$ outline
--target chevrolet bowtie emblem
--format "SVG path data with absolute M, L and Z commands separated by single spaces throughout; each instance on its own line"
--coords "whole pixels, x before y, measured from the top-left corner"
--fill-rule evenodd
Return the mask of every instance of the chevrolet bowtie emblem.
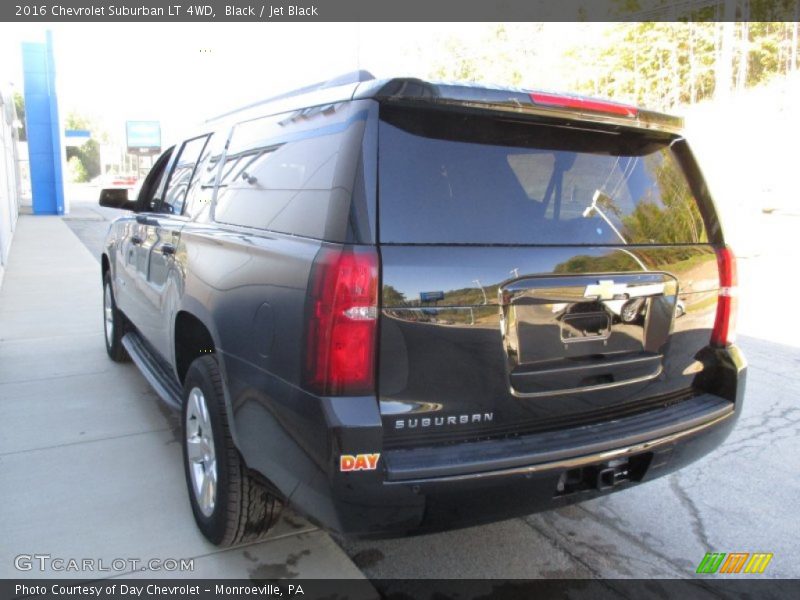
M 623 283 L 617 284 L 612 280 L 600 280 L 595 284 L 591 284 L 586 287 L 584 294 L 584 298 L 594 298 L 598 300 L 611 300 L 618 296 L 627 294 L 627 285 Z

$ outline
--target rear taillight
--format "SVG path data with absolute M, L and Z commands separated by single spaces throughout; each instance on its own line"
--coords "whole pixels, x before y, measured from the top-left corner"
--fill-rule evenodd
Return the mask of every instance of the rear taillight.
M 638 109 L 631 106 L 608 101 L 557 94 L 546 93 L 542 92 L 534 92 L 529 95 L 533 102 L 540 105 L 562 108 L 583 110 L 587 111 L 634 117 L 638 115 Z
M 720 283 L 715 322 L 711 337 L 711 345 L 721 347 L 732 344 L 735 340 L 735 329 L 738 289 L 738 282 L 735 256 L 732 250 L 727 246 L 717 250 L 717 259 Z
M 321 395 L 362 395 L 374 393 L 378 297 L 378 256 L 375 248 L 359 247 L 346 247 L 342 249 L 322 249 L 315 260 L 312 275 L 307 347 L 306 384 L 309 389 Z

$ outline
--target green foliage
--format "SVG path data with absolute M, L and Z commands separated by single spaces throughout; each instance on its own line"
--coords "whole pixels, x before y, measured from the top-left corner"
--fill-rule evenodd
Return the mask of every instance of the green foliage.
M 69 180 L 75 183 L 80 183 L 89 181 L 89 176 L 83 164 L 77 155 L 68 159 L 67 165 Z
M 89 180 L 100 174 L 101 170 L 99 146 L 97 142 L 93 139 L 89 139 L 82 145 L 77 147 L 73 146 L 67 147 L 66 152 L 68 163 L 74 158 L 81 163 L 82 169 L 87 176 Z
M 554 273 L 582 273 L 593 272 L 597 273 L 608 272 L 623 272 L 640 267 L 633 258 L 627 254 L 622 252 L 612 251 L 606 254 L 598 256 L 584 255 L 578 255 L 571 258 L 566 262 L 557 264 L 554 269 Z
M 645 158 L 647 167 L 652 173 L 658 187 L 660 199 L 659 203 L 649 199 L 643 199 L 630 214 L 622 217 L 623 234 L 628 242 L 634 244 L 649 244 L 654 242 L 670 244 L 703 243 L 707 241 L 704 222 L 694 199 L 686 185 L 684 177 L 674 161 L 660 159 L 660 153 Z
M 67 153 L 68 165 L 74 157 L 81 163 L 82 171 L 85 175 L 86 179 L 80 181 L 90 180 L 99 175 L 101 171 L 100 151 L 97 139 L 104 139 L 105 135 L 97 130 L 91 119 L 83 115 L 72 112 L 67 115 L 65 122 L 66 129 L 81 130 L 87 130 L 91 132 L 92 137 L 79 147 L 67 147 Z
M 492 24 L 478 43 L 450 37 L 442 41 L 436 55 L 442 57 L 431 73 L 432 78 L 536 87 L 537 75 L 545 67 L 566 75 L 566 90 L 628 102 L 658 110 L 668 110 L 679 105 L 692 104 L 732 89 L 756 86 L 776 76 L 796 71 L 800 67 L 798 9 L 797 0 L 751 0 L 747 3 L 737 3 L 738 18 L 793 17 L 793 22 L 742 21 L 726 25 L 711 20 L 720 17 L 724 4 L 707 5 L 681 17 L 690 20 L 686 22 L 630 22 L 602 25 L 601 36 L 584 41 L 579 33 L 574 44 L 562 54 L 547 46 L 548 36 L 540 35 L 550 24 Z M 659 0 L 617 0 L 617 13 L 629 16 L 667 9 Z
M 576 82 L 576 88 L 585 93 L 621 99 L 641 105 L 664 110 L 683 104 L 692 104 L 727 90 L 715 88 L 719 84 L 728 89 L 754 86 L 797 69 L 797 23 L 739 22 L 726 30 L 723 24 L 711 22 L 691 22 L 687 23 L 622 23 L 610 29 L 605 43 L 599 47 L 577 48 L 570 53 L 573 63 L 596 65 L 591 76 Z M 727 71 L 723 62 L 727 57 L 729 61 L 730 80 L 718 81 L 717 76 Z M 766 5 L 751 3 L 751 13 L 766 13 Z
M 383 301 L 386 305 L 393 306 L 401 306 L 406 303 L 406 299 L 404 295 L 391 285 L 384 285 L 382 295 Z
M 88 139 L 80 148 L 82 162 L 90 179 L 91 179 L 99 175 L 101 171 L 101 167 L 99 145 L 97 141 L 93 139 Z
M 520 66 L 529 63 L 533 57 L 533 46 L 526 42 L 536 38 L 536 33 L 541 30 L 542 25 L 528 24 L 521 28 L 517 23 L 513 27 L 502 24 L 493 24 L 478 42 L 461 40 L 452 36 L 443 40 L 433 55 L 445 57 L 431 70 L 430 77 L 437 80 L 489 83 L 501 83 L 512 86 L 519 86 L 523 84 L 523 78 Z
M 18 92 L 14 92 L 13 96 L 13 100 L 17 117 L 22 126 L 18 131 L 19 141 L 27 141 L 27 134 L 25 116 L 25 104 L 23 96 Z
M 715 24 L 658 23 L 618 24 L 607 32 L 607 43 L 599 47 L 577 48 L 569 55 L 577 62 L 595 65 L 592 76 L 586 80 L 576 82 L 577 89 L 585 93 L 620 99 L 649 107 L 666 108 L 683 103 L 692 103 L 714 93 L 715 53 Z
M 750 20 L 764 22 L 771 21 L 797 22 L 800 18 L 800 9 L 796 0 L 749 0 L 747 4 L 748 13 L 742 16 Z
M 92 127 L 90 120 L 86 117 L 78 114 L 74 112 L 70 112 L 65 119 L 65 125 L 66 129 L 81 130 L 85 129 L 91 131 Z

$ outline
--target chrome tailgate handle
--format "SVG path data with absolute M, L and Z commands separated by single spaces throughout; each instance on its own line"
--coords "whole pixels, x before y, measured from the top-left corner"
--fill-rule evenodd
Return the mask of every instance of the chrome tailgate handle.
M 510 389 L 520 395 L 538 395 L 570 393 L 645 381 L 661 374 L 664 349 L 670 335 L 678 290 L 677 279 L 660 271 L 616 274 L 547 276 L 519 278 L 499 288 L 503 322 L 502 330 L 508 365 Z

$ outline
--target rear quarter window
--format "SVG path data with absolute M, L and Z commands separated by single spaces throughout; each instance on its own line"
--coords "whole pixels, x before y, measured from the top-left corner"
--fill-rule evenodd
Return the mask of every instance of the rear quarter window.
M 645 132 L 612 132 L 544 124 L 501 118 L 393 108 L 382 110 L 379 137 L 379 175 L 380 235 L 382 243 L 532 244 L 599 245 L 704 243 L 708 241 L 704 221 L 685 175 L 671 149 L 672 138 Z
M 366 115 L 353 114 L 345 104 L 314 110 L 306 109 L 289 114 L 275 115 L 241 123 L 234 128 L 221 172 L 214 212 L 216 222 L 339 242 L 344 237 L 353 189 L 358 156 Z
M 192 218 L 196 218 L 202 214 L 206 214 L 212 204 L 216 182 L 219 175 L 221 161 L 227 140 L 228 130 L 222 130 L 214 133 L 205 146 L 199 159 L 186 196 L 186 203 L 185 214 Z

